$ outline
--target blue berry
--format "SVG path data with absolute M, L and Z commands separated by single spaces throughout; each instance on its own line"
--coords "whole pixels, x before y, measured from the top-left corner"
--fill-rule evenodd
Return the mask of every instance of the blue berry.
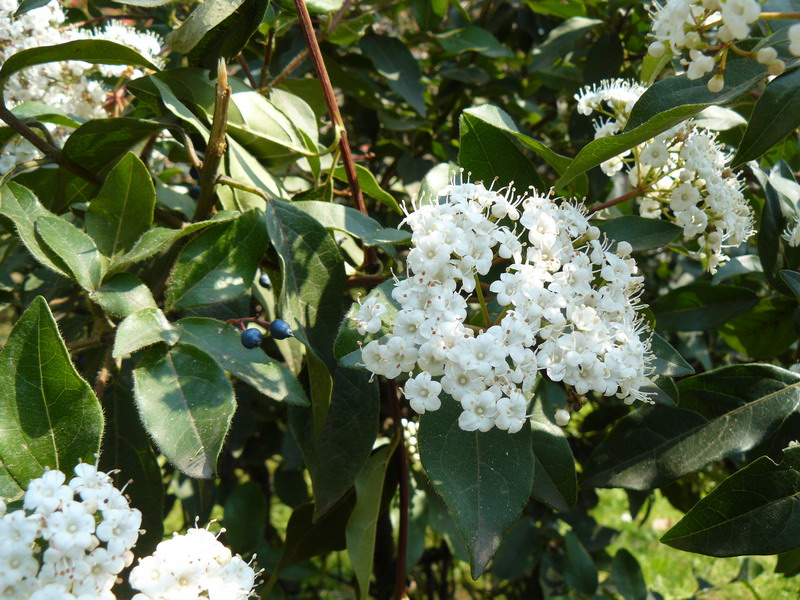
M 196 185 L 190 187 L 189 192 L 189 196 L 194 199 L 198 199 L 200 196 L 201 190 L 200 186 Z
M 269 290 L 273 287 L 272 286 L 270 278 L 266 273 L 264 273 L 260 276 L 259 283 L 260 285 L 266 289 Z
M 287 322 L 281 319 L 276 319 L 272 321 L 270 328 L 270 332 L 273 338 L 280 340 L 295 336 L 292 331 Z
M 189 173 L 192 178 L 196 180 L 199 180 L 199 174 L 197 170 L 193 165 L 190 169 Z
M 261 331 L 255 328 L 249 328 L 242 332 L 241 341 L 243 346 L 248 349 L 253 349 L 260 346 L 263 338 L 263 335 Z

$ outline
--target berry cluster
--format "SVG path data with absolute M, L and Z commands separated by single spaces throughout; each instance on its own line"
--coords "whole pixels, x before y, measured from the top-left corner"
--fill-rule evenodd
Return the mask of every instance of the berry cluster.
M 481 184 L 456 182 L 441 191 L 436 203 L 421 204 L 404 219 L 413 231 L 407 279 L 397 281 L 391 296 L 401 305 L 387 336 L 362 346 L 362 360 L 369 371 L 392 379 L 409 372 L 404 392 L 412 408 L 420 414 L 440 408 L 442 391 L 462 405 L 459 426 L 466 431 L 486 431 L 496 426 L 511 433 L 520 430 L 526 420 L 528 400 L 541 371 L 552 381 L 562 381 L 580 395 L 592 392 L 623 398 L 627 403 L 648 398 L 642 389 L 648 382 L 649 343 L 644 323 L 635 315 L 643 279 L 637 275 L 629 244 L 622 242 L 613 252 L 578 206 L 536 193 L 515 198 L 511 187 L 504 193 L 487 189 Z M 381 332 L 386 309 L 374 296 L 363 303 L 354 321 L 361 334 Z M 494 293 L 498 314 L 492 318 L 482 288 Z
M 269 325 L 269 330 L 270 334 L 274 339 L 281 340 L 295 336 L 287 322 L 281 319 L 274 319 Z M 260 329 L 254 328 L 247 328 L 242 333 L 241 338 L 241 342 L 244 347 L 248 349 L 253 349 L 259 347 L 263 340 L 263 334 Z
M 39 478 L 31 480 L 24 496 L 22 509 L 8 512 L 0 499 L 0 565 L 0 597 L 23 600 L 44 600 L 49 598 L 115 600 L 111 589 L 119 573 L 134 561 L 131 549 L 137 541 L 141 524 L 141 512 L 131 507 L 123 494 L 114 487 L 110 477 L 89 464 L 80 464 L 74 469 L 75 475 L 67 484 L 65 474 L 57 470 L 48 470 Z
M 723 249 L 737 247 L 752 235 L 754 218 L 752 210 L 741 191 L 742 183 L 728 165 L 730 157 L 716 141 L 715 134 L 692 125 L 691 120 L 661 133 L 653 139 L 602 163 L 601 168 L 609 177 L 624 170 L 631 186 L 638 191 L 640 214 L 650 218 L 661 218 L 675 223 L 683 229 L 684 239 L 697 243 L 697 249 L 690 254 L 701 261 L 712 274 L 727 258 Z M 624 80 L 605 80 L 598 85 L 588 86 L 575 95 L 578 111 L 585 115 L 601 115 L 595 122 L 595 138 L 609 137 L 623 130 L 635 102 L 644 93 L 645 88 Z

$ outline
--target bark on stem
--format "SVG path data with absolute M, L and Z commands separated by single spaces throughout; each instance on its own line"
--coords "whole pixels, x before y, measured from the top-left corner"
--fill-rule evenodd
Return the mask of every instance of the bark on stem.
M 394 422 L 395 432 L 398 439 L 396 453 L 399 469 L 399 519 L 395 587 L 395 600 L 402 600 L 406 599 L 406 560 L 408 544 L 409 498 L 409 482 L 408 459 L 400 410 L 400 399 L 396 380 L 387 380 L 387 387 L 392 416 Z

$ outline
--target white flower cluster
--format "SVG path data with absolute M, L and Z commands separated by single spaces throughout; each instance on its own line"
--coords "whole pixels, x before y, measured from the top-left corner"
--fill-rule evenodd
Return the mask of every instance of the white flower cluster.
M 657 4 L 652 14 L 651 34 L 655 39 L 648 48 L 649 54 L 655 57 L 663 56 L 668 50 L 678 56 L 688 51 L 688 59 L 682 59 L 683 64 L 687 66 L 687 78 L 698 79 L 714 70 L 717 62 L 722 63 L 718 73 L 709 80 L 708 87 L 711 92 L 719 92 L 724 86 L 724 59 L 733 44 L 750 36 L 751 25 L 761 17 L 761 3 L 756 0 L 665 0 L 663 4 Z M 767 67 L 771 75 L 780 75 L 785 69 L 785 65 L 773 48 L 764 47 L 751 55 Z M 790 52 L 800 57 L 800 24 L 789 28 Z M 737 48 L 738 53 L 750 54 Z
M 387 337 L 369 342 L 362 349 L 363 362 L 369 371 L 391 378 L 412 372 L 403 390 L 412 408 L 419 413 L 439 409 L 443 391 L 462 405 L 459 426 L 466 431 L 486 431 L 494 427 L 513 433 L 521 429 L 527 417 L 528 398 L 541 370 L 553 381 L 562 381 L 580 395 L 592 392 L 617 396 L 629 403 L 647 398 L 641 389 L 648 381 L 649 341 L 641 339 L 647 328 L 635 313 L 642 284 L 627 243 L 620 243 L 613 253 L 577 205 L 536 194 L 514 198 L 510 189 L 504 194 L 470 183 L 454 183 L 440 192 L 437 203 L 420 205 L 404 219 L 412 231 L 412 248 L 408 256 L 408 279 L 397 281 L 391 296 L 401 305 Z M 479 278 L 488 275 L 497 256 L 505 267 L 487 286 L 503 311 L 484 328 L 467 323 L 474 306 L 473 294 L 480 300 L 483 323 L 488 315 Z M 363 303 L 355 320 L 361 333 L 378 333 L 387 310 L 374 296 Z
M 75 475 L 67 484 L 65 474 L 57 470 L 47 470 L 40 478 L 31 480 L 24 496 L 22 509 L 7 512 L 5 504 L 0 502 L 0 597 L 10 600 L 115 600 L 111 590 L 118 574 L 134 560 L 131 549 L 137 541 L 141 524 L 141 513 L 130 506 L 124 495 L 114 487 L 110 477 L 89 464 L 80 464 L 74 469 Z
M 658 135 L 653 139 L 603 163 L 600 168 L 609 176 L 625 170 L 631 186 L 638 190 L 641 216 L 669 220 L 682 227 L 685 240 L 697 242 L 699 248 L 690 254 L 701 261 L 712 274 L 727 259 L 724 248 L 737 247 L 753 234 L 753 212 L 741 191 L 742 183 L 727 165 L 731 157 L 717 144 L 715 133 L 693 126 L 691 120 Z M 613 80 L 585 88 L 575 96 L 580 114 L 589 115 L 595 113 L 604 116 L 595 121 L 595 138 L 612 136 L 624 128 L 634 102 L 629 97 L 644 94 L 644 87 L 621 80 Z
M 27 102 L 37 102 L 69 114 L 80 120 L 106 116 L 105 106 L 109 89 L 103 82 L 91 77 L 96 73 L 106 77 L 141 76 L 143 72 L 124 66 L 102 65 L 98 67 L 78 60 L 39 65 L 24 70 L 11 77 L 4 90 L 6 105 L 12 107 Z M 163 43 L 153 33 L 137 31 L 119 23 L 109 23 L 102 31 L 63 27 L 66 17 L 58 2 L 53 2 L 17 17 L 12 16 L 20 4 L 15 0 L 0 0 L 0 65 L 17 52 L 36 47 L 54 45 L 76 40 L 93 38 L 109 40 L 129 46 L 156 64 L 161 62 L 158 56 Z M 38 156 L 38 151 L 27 141 L 17 136 L 5 145 L 0 153 L 0 174 L 9 171 L 15 164 L 29 161 Z M 52 127 L 51 131 L 57 139 L 66 137 L 68 133 L 65 129 Z
M 229 549 L 219 542 L 215 535 L 203 528 L 192 528 L 184 535 L 175 535 L 170 539 L 160 543 L 153 555 L 143 558 L 131 572 L 129 579 L 132 588 L 141 591 L 134 596 L 133 600 L 244 600 L 251 596 L 257 573 L 238 555 L 233 555 Z

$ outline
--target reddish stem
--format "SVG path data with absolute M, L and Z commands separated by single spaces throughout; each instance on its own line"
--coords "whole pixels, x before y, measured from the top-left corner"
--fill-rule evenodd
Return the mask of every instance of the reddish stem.
M 258 317 L 246 317 L 242 318 L 227 319 L 225 322 L 239 327 L 242 331 L 246 330 L 245 323 L 249 322 L 253 322 L 267 329 L 269 329 L 271 322 L 265 320 Z
M 395 586 L 395 600 L 404 600 L 406 596 L 406 558 L 408 545 L 409 497 L 409 480 L 408 459 L 400 410 L 399 392 L 396 381 L 392 379 L 387 381 L 387 386 L 393 422 L 398 440 L 396 453 L 399 469 L 399 515 L 400 519 L 398 532 L 397 553 L 397 562 Z
M 602 203 L 589 207 L 588 211 L 590 214 L 621 203 L 637 196 L 643 192 L 648 190 L 653 185 L 652 183 L 641 187 L 637 187 L 620 196 Z

